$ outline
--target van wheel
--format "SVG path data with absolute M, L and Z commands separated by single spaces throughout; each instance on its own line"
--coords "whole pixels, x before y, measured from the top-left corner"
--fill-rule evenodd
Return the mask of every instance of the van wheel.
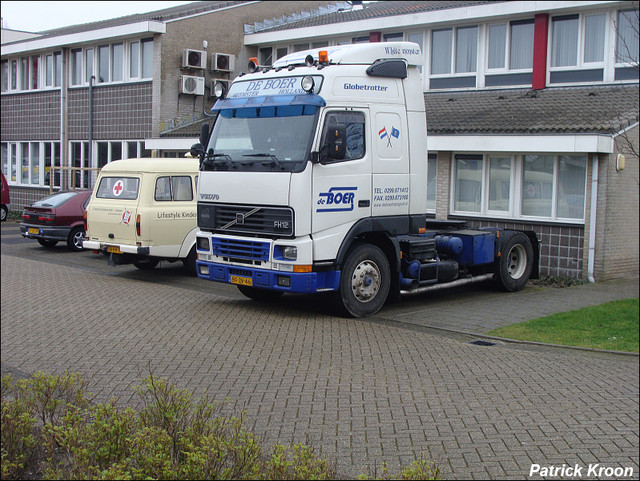
M 149 259 L 142 261 L 134 262 L 134 266 L 139 269 L 144 270 L 150 270 L 155 268 L 158 264 L 159 263 L 159 259 Z
M 187 257 L 182 261 L 185 269 L 189 275 L 193 276 L 197 276 L 196 253 L 196 249 L 195 244 L 191 249 Z
M 238 285 L 239 291 L 245 296 L 251 299 L 261 301 L 271 301 L 277 299 L 283 295 L 283 292 L 257 288 L 248 286 L 244 286 Z
M 36 239 L 39 244 L 44 247 L 48 248 L 53 247 L 56 245 L 57 245 L 58 241 L 49 240 L 43 239 Z
M 377 313 L 386 301 L 390 288 L 390 267 L 388 259 L 378 247 L 372 245 L 362 244 L 352 249 L 348 255 L 343 266 L 339 290 L 335 293 L 337 307 L 350 317 L 363 317 Z
M 85 235 L 84 229 L 81 227 L 75 227 L 70 233 L 67 240 L 67 244 L 68 248 L 74 251 L 83 251 L 82 245 Z
M 6 221 L 8 216 L 8 210 L 6 206 L 2 204 L 1 209 L 1 214 L 0 212 L 2 222 Z
M 520 232 L 506 232 L 503 237 L 503 245 L 501 251 L 501 255 L 496 261 L 496 273 L 495 277 L 499 287 L 504 290 L 510 292 L 518 291 L 524 288 L 528 281 L 532 271 L 533 265 L 533 250 L 531 242 L 527 236 Z

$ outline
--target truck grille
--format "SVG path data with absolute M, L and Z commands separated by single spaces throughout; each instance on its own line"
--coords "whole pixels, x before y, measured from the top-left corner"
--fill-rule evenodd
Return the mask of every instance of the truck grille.
M 234 239 L 212 238 L 212 246 L 213 254 L 225 258 L 229 261 L 236 262 L 245 262 L 253 263 L 253 261 L 268 261 L 269 257 L 269 243 L 263 242 L 238 240 Z
M 293 210 L 288 207 L 261 207 L 241 205 L 198 203 L 198 225 L 200 229 L 223 234 L 245 234 L 257 236 L 276 237 L 293 237 L 294 231 Z

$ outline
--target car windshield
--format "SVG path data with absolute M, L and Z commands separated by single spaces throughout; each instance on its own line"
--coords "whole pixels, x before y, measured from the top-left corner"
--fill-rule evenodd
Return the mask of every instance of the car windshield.
M 32 207 L 51 207 L 55 208 L 60 206 L 66 202 L 70 199 L 77 195 L 77 192 L 61 192 L 48 196 L 37 201 L 31 204 Z
M 317 117 L 318 107 L 311 105 L 284 105 L 280 106 L 245 107 L 220 110 L 211 135 L 203 165 L 203 170 L 229 170 L 234 169 L 256 171 L 292 171 L 302 170 L 309 157 L 309 153 Z

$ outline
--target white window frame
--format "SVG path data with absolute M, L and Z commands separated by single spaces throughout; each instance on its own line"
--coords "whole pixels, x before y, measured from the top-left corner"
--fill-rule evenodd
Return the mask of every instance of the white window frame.
M 612 18 L 608 19 L 607 25 L 613 25 L 612 41 L 611 49 L 613 57 L 613 61 L 614 67 L 633 67 L 638 65 L 638 61 L 636 60 L 618 62 L 618 20 L 620 12 L 633 11 L 633 9 L 619 8 L 614 11 L 609 12 Z
M 511 68 L 510 62 L 511 54 L 512 23 L 515 23 L 529 21 L 533 23 L 534 19 L 528 18 L 523 18 L 521 19 L 514 19 L 510 21 L 496 22 L 489 23 L 485 25 L 484 34 L 484 43 L 485 43 L 483 64 L 486 74 L 517 73 L 528 73 L 533 71 L 533 67 L 521 68 Z M 500 25 L 504 25 L 506 29 L 505 37 L 504 58 L 504 67 L 489 67 L 489 51 L 490 45 L 489 36 L 491 27 Z
M 576 60 L 576 64 L 565 66 L 553 66 L 554 56 L 554 21 L 552 16 L 550 19 L 550 26 L 548 34 L 548 54 L 547 65 L 549 73 L 557 71 L 571 71 L 585 69 L 600 68 L 604 68 L 607 57 L 607 29 L 610 24 L 610 17 L 608 12 L 600 11 L 595 12 L 583 13 L 578 14 L 578 24 Z M 597 16 L 604 15 L 605 29 L 602 50 L 603 60 L 599 61 L 587 62 L 584 59 L 586 35 L 586 17 Z M 562 15 L 557 16 L 562 18 Z
M 552 222 L 562 224 L 584 224 L 586 215 L 587 181 L 589 158 L 588 154 L 546 153 L 542 154 L 532 153 L 521 154 L 498 152 L 486 153 L 482 154 L 478 153 L 478 157 L 482 157 L 481 190 L 480 211 L 455 210 L 457 171 L 456 154 L 469 155 L 469 152 L 453 152 L 451 158 L 450 197 L 449 195 L 450 214 L 474 217 L 481 217 L 514 220 L 525 220 L 529 222 Z M 552 181 L 551 213 L 550 217 L 527 215 L 522 214 L 522 204 L 523 194 L 522 189 L 524 170 L 524 155 L 546 155 L 554 158 Z M 583 218 L 565 218 L 557 216 L 558 206 L 559 170 L 560 157 L 564 155 L 586 157 L 585 168 L 585 177 L 584 181 L 585 189 L 583 199 Z M 511 157 L 510 187 L 509 198 L 509 207 L 508 211 L 489 210 L 489 161 L 490 157 Z
M 471 24 L 469 25 L 458 25 L 450 27 L 438 28 L 429 29 L 428 33 L 429 45 L 428 64 L 425 64 L 428 70 L 429 78 L 441 78 L 477 76 L 480 69 L 480 60 L 481 56 L 480 43 L 481 24 Z M 457 37 L 458 29 L 476 28 L 476 61 L 475 70 L 463 72 L 456 72 Z M 432 74 L 432 54 L 433 32 L 450 30 L 452 34 L 451 39 L 451 55 L 449 67 L 450 67 L 449 73 Z

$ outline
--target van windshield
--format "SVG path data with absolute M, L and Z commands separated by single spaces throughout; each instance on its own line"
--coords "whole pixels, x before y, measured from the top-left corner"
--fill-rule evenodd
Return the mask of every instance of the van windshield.
M 201 167 L 202 170 L 284 171 L 292 172 L 303 170 L 308 159 L 319 109 L 316 105 L 279 105 L 273 106 L 248 107 L 221 109 L 215 122 L 207 149 L 207 153 Z

